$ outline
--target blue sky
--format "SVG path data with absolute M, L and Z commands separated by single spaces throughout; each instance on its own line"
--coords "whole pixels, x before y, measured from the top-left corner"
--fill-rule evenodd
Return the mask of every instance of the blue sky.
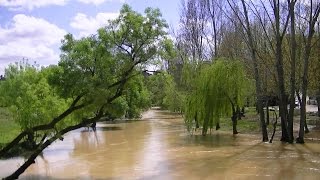
M 26 57 L 30 63 L 36 62 L 41 65 L 57 64 L 59 57 L 59 53 L 60 41 L 66 33 L 72 33 L 77 37 L 81 37 L 89 35 L 95 32 L 99 27 L 104 26 L 108 19 L 112 19 L 116 17 L 123 3 L 127 3 L 135 10 L 142 13 L 146 7 L 150 7 L 159 8 L 167 22 L 172 27 L 176 27 L 179 20 L 179 16 L 180 0 L 0 0 L 0 74 L 3 74 L 4 69 L 8 64 L 19 61 Z

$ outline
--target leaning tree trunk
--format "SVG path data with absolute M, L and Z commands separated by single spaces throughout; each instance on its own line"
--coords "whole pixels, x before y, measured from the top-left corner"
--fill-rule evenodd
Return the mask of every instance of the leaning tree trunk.
M 46 148 L 58 139 L 64 140 L 60 138 L 65 134 L 73 130 L 75 130 L 79 128 L 84 127 L 87 125 L 95 122 L 101 118 L 102 114 L 98 114 L 100 115 L 94 117 L 90 119 L 86 119 L 80 123 L 73 126 L 69 126 L 65 128 L 60 131 L 55 135 L 52 137 L 48 139 L 35 150 L 30 156 L 15 172 L 8 176 L 2 179 L 5 180 L 9 180 L 18 179 L 21 174 L 24 173 L 27 168 L 34 163 L 35 163 L 35 160 L 39 154 L 41 154 L 45 148 Z
M 56 124 L 61 121 L 75 111 L 85 107 L 87 105 L 85 104 L 76 105 L 80 100 L 82 97 L 82 95 L 78 95 L 80 96 L 77 96 L 68 109 L 61 114 L 57 117 L 51 120 L 51 122 L 47 124 L 44 124 L 36 126 L 28 130 L 26 130 L 22 132 L 14 139 L 2 149 L 0 151 L 0 157 L 3 157 L 7 153 L 15 146 L 20 143 L 20 142 L 23 138 L 27 136 L 30 131 L 32 132 L 43 131 L 53 129 Z
M 273 111 L 275 116 L 275 120 L 273 124 L 273 132 L 271 137 L 269 143 L 272 143 L 276 130 L 277 123 L 278 119 L 276 111 L 275 110 Z

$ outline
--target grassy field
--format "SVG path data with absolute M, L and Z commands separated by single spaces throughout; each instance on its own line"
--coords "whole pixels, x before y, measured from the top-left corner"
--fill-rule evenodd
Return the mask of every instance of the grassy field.
M 245 117 L 240 120 L 238 120 L 237 127 L 238 132 L 243 133 L 252 133 L 259 132 L 260 130 L 260 124 L 259 119 L 249 119 Z M 231 118 L 223 118 L 220 120 L 220 124 L 221 128 L 220 130 L 225 131 L 232 131 L 232 123 Z
M 20 130 L 19 126 L 14 122 L 10 116 L 10 115 L 7 109 L 2 107 L 0 107 L 0 147 L 4 144 L 10 142 L 15 136 L 19 134 Z
M 260 128 L 260 124 L 259 121 L 255 108 L 246 108 L 245 113 L 245 117 L 241 117 L 243 118 L 240 120 L 238 120 L 237 127 L 238 132 L 243 133 L 248 133 L 259 132 Z M 232 124 L 231 117 L 227 117 L 225 118 L 221 118 L 220 122 L 220 126 L 222 131 L 232 131 Z

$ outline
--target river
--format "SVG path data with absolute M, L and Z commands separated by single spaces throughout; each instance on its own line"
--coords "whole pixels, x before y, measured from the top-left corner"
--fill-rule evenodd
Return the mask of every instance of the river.
M 284 144 L 276 140 L 273 144 L 261 143 L 260 135 L 239 134 L 234 137 L 231 132 L 222 132 L 216 131 L 206 137 L 190 135 L 186 132 L 181 116 L 164 111 L 154 109 L 146 112 L 141 120 L 128 122 L 120 121 L 113 123 L 99 123 L 96 132 L 81 129 L 68 134 L 63 141 L 57 142 L 44 151 L 43 155 L 38 157 L 35 162 L 20 178 L 25 179 L 102 179 L 111 180 L 144 179 L 149 180 L 160 179 L 168 180 L 191 179 L 293 179 L 320 179 L 320 141 L 310 141 L 303 145 L 297 144 Z M 22 158 L 13 159 L 0 161 L 0 178 L 9 175 L 23 162 Z

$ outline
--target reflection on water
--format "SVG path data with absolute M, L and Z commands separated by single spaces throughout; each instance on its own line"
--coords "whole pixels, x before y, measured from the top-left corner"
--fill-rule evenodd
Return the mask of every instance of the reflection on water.
M 111 124 L 98 124 L 97 131 L 82 129 L 68 134 L 64 140 L 56 143 L 49 147 L 21 177 L 23 179 L 153 179 L 254 179 L 320 179 L 320 143 L 310 141 L 304 145 L 295 144 L 291 145 L 278 142 L 271 144 L 260 142 L 260 135 L 248 135 L 240 134 L 235 136 L 228 132 L 215 132 L 211 135 L 204 137 L 195 135 L 191 136 L 186 133 L 181 116 L 158 110 L 150 110 L 144 114 L 143 120 L 130 123 L 118 122 Z M 23 160 L 18 158 L 4 161 L 0 161 L 0 177 L 7 175 L 19 166 Z

